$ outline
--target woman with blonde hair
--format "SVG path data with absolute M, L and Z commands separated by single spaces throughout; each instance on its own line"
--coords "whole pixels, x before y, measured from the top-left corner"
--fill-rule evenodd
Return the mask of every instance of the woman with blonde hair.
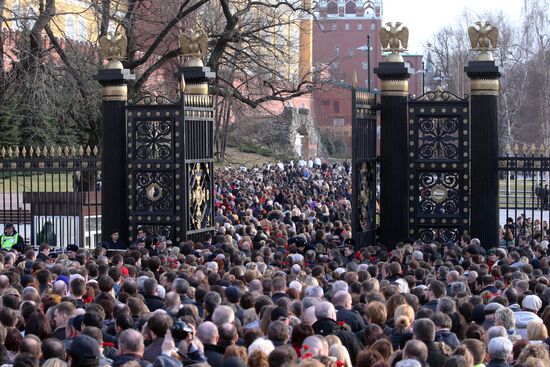
M 541 343 L 548 338 L 548 333 L 546 327 L 543 322 L 536 320 L 532 320 L 527 326 L 527 338 L 531 344 Z
M 344 367 L 352 367 L 351 359 L 348 351 L 341 343 L 339 344 L 333 344 L 329 349 L 329 356 L 335 358 L 337 362 L 338 361 L 342 363 L 343 363 L 343 365 L 339 364 L 337 365 Z
M 340 338 L 335 335 L 334 335 L 330 334 L 332 335 L 327 335 L 325 338 L 329 346 L 329 348 L 335 345 L 342 345 Z
M 395 350 L 402 349 L 405 344 L 408 340 L 412 339 L 412 325 L 415 318 L 415 314 L 414 310 L 410 305 L 406 304 L 402 304 L 397 307 L 394 312 L 394 322 L 395 326 L 390 336 L 392 345 Z
M 58 358 L 50 358 L 43 363 L 42 366 L 49 367 L 67 367 L 67 363 L 64 361 Z

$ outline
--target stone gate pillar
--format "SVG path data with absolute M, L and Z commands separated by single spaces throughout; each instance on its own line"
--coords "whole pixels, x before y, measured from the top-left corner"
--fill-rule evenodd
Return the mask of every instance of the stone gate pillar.
M 495 49 L 497 39 L 490 36 L 494 27 L 483 24 L 478 28 L 470 27 L 469 31 L 470 37 L 476 37 L 476 33 L 488 31 L 491 45 L 478 43 L 478 47 L 473 49 L 481 52 L 465 67 L 465 71 L 470 79 L 471 99 L 470 108 L 471 130 L 471 217 L 471 235 L 480 239 L 482 245 L 487 248 L 498 244 L 499 238 L 498 232 L 499 224 L 498 201 L 499 184 L 498 177 L 498 103 L 500 70 L 496 65 L 490 50 Z
M 381 81 L 381 107 L 380 168 L 380 242 L 390 249 L 395 248 L 397 243 L 408 239 L 408 169 L 407 165 L 408 161 L 407 118 L 408 79 L 413 73 L 412 69 L 399 54 L 394 52 L 388 56 L 385 62 L 381 62 L 374 71 Z
M 102 187 L 101 202 L 101 240 L 108 240 L 113 229 L 119 231 L 121 240 L 128 242 L 128 229 L 127 200 L 128 194 L 126 176 L 126 151 L 127 147 L 126 136 L 126 120 L 127 82 L 136 78 L 128 69 L 124 69 L 120 60 L 124 55 L 114 55 L 104 50 L 104 54 L 110 62 L 93 77 L 102 85 L 102 131 L 101 154 Z M 116 36 L 111 39 L 103 38 L 109 42 L 115 42 Z

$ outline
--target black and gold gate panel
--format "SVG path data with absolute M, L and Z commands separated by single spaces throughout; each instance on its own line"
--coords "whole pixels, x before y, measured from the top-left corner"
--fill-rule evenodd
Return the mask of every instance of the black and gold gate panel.
M 469 231 L 470 205 L 470 173 L 469 169 L 470 151 L 470 129 L 468 97 L 460 98 L 439 88 L 434 92 L 429 92 L 418 98 L 409 100 L 408 142 L 409 149 L 409 234 L 411 238 L 427 242 L 435 241 L 444 243 L 458 240 L 463 233 Z

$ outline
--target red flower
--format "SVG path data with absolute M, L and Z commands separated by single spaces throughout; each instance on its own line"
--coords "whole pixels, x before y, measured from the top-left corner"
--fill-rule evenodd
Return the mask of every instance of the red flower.
M 304 359 L 308 359 L 313 357 L 313 354 L 311 353 L 307 353 L 303 355 L 302 358 Z
M 344 362 L 337 360 L 336 363 L 337 366 L 340 367 L 344 366 L 345 364 Z
M 345 322 L 344 321 L 340 321 L 336 323 L 340 326 L 344 326 L 345 324 Z
M 303 349 L 306 350 L 310 349 L 309 348 L 309 346 L 307 345 L 303 345 Z

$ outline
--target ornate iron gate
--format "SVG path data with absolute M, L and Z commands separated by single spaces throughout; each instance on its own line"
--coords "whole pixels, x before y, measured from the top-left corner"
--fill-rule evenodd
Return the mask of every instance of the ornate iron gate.
M 434 92 L 429 92 L 415 99 L 411 98 L 408 104 L 409 110 L 408 133 L 409 155 L 409 234 L 411 238 L 418 239 L 425 242 L 438 241 L 443 243 L 458 240 L 464 231 L 469 231 L 470 205 L 470 174 L 469 170 L 470 140 L 470 129 L 468 96 L 461 98 L 439 88 Z

